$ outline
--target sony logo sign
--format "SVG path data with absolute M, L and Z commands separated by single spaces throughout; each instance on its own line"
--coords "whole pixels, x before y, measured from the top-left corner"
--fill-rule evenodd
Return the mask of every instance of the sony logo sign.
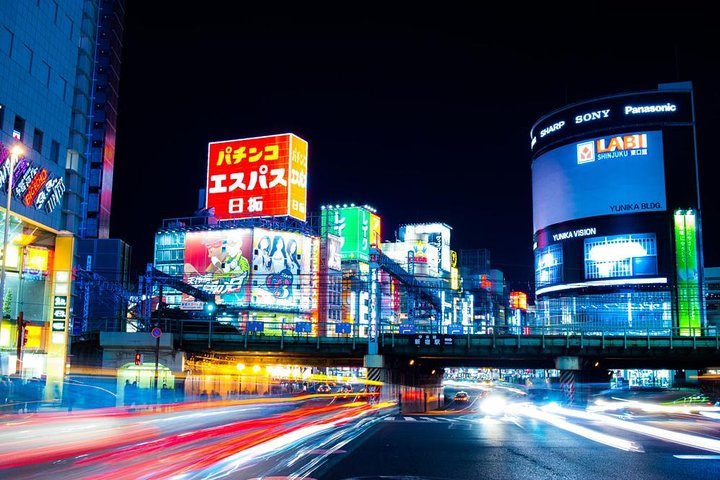
M 601 119 L 609 117 L 610 109 L 601 110 L 590 112 L 583 114 L 575 116 L 575 123 L 578 124 L 582 123 Z

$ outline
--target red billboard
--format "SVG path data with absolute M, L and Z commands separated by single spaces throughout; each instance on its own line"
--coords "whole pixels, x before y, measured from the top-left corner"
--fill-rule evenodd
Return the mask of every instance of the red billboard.
M 307 149 L 308 145 L 306 141 L 292 134 L 275 135 L 216 142 L 209 143 L 206 203 L 207 209 L 214 209 L 215 217 L 219 219 L 234 219 L 275 216 L 289 216 L 306 221 Z

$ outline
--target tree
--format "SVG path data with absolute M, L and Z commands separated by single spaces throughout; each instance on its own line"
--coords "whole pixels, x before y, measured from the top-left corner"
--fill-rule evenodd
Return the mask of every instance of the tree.
M 12 299 L 13 295 L 11 290 L 7 290 L 4 297 L 3 308 L 3 318 L 6 319 L 10 319 L 11 317 L 11 313 Z

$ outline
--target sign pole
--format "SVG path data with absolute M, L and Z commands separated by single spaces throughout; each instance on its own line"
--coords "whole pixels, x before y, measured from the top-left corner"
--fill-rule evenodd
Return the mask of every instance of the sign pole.
M 151 331 L 151 335 L 156 339 L 155 352 L 155 359 L 154 382 L 155 396 L 155 400 L 157 403 L 158 395 L 159 366 L 160 340 L 162 332 L 159 327 L 154 327 Z

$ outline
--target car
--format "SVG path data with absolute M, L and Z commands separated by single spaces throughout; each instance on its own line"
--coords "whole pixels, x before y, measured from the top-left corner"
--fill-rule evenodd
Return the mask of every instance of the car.
M 316 388 L 316 392 L 321 394 L 330 393 L 332 391 L 330 386 L 326 384 L 321 384 Z
M 464 402 L 469 401 L 469 396 L 466 392 L 462 391 L 460 391 L 455 394 L 454 399 L 456 401 L 462 401 Z

